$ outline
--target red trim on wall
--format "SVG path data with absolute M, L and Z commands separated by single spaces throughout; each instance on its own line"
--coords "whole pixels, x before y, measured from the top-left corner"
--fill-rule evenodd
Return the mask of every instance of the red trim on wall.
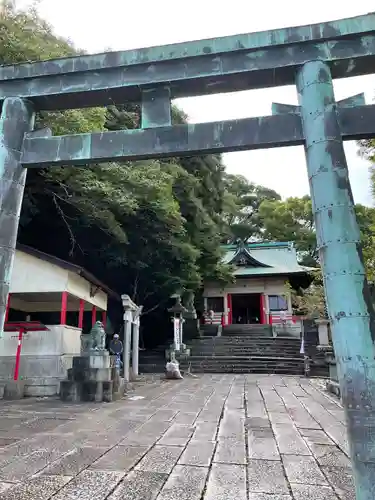
M 82 329 L 83 327 L 84 309 L 84 300 L 82 299 L 80 299 L 79 306 L 78 327 L 78 328 Z
M 8 320 L 10 305 L 11 295 L 9 292 L 7 299 L 5 315 L 5 322 L 9 321 Z
M 67 304 L 68 300 L 68 292 L 64 291 L 66 292 L 62 292 L 61 310 L 60 323 L 62 325 L 66 325 Z
M 227 298 L 228 320 L 228 325 L 231 325 L 233 320 L 232 315 L 232 296 L 231 294 L 227 294 Z
M 94 326 L 95 322 L 96 322 L 97 312 L 96 306 L 93 306 L 92 309 L 92 326 Z
M 267 322 L 267 320 L 265 312 L 265 296 L 264 294 L 260 294 L 260 323 L 262 324 L 266 324 Z
M 106 311 L 103 310 L 102 313 L 102 321 L 104 328 L 106 325 L 107 314 Z

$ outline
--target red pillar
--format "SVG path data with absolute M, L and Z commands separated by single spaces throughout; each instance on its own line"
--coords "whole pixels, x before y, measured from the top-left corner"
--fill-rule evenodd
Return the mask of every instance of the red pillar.
M 231 325 L 233 320 L 232 313 L 232 296 L 231 294 L 227 294 L 227 301 L 228 319 L 228 325 Z
M 5 316 L 5 322 L 9 321 L 8 320 L 10 306 L 11 294 L 9 293 L 8 295 L 6 307 Z
M 92 325 L 93 327 L 96 321 L 97 311 L 96 306 L 93 306 L 92 309 Z
M 265 312 L 265 296 L 266 295 L 262 294 L 260 296 L 260 323 L 262 324 L 266 324 L 267 322 L 267 320 Z
M 61 310 L 60 323 L 61 325 L 65 325 L 66 324 L 66 320 L 67 306 L 68 292 L 64 291 L 62 294 Z
M 106 326 L 107 312 L 103 310 L 102 313 L 102 322 L 104 327 Z
M 80 299 L 79 306 L 79 311 L 78 324 L 78 328 L 82 329 L 83 327 L 84 308 L 84 300 L 82 299 Z
M 17 381 L 19 376 L 20 359 L 22 346 L 22 342 L 24 330 L 21 326 L 19 332 L 17 349 L 16 354 L 15 366 L 14 375 L 14 380 Z

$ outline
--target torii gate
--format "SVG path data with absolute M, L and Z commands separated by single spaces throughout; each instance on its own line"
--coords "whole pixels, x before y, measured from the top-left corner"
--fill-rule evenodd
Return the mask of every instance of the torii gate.
M 360 96 L 336 104 L 331 79 L 375 73 L 375 13 L 354 18 L 319 24 L 157 47 L 0 67 L 0 98 L 2 105 L 0 130 L 0 332 L 4 320 L 21 204 L 27 168 L 53 167 L 59 165 L 83 165 L 111 160 L 127 160 L 225 152 L 284 146 L 304 145 L 328 309 L 331 321 L 343 401 L 346 411 L 357 495 L 357 500 L 375 499 L 375 405 L 374 317 L 367 284 L 343 145 L 343 141 L 375 137 L 375 106 L 364 106 Z M 274 116 L 176 126 L 171 125 L 171 99 L 183 97 L 285 85 L 297 85 L 300 107 L 274 105 Z M 55 137 L 47 130 L 33 132 L 34 111 L 102 106 L 127 101 L 142 102 L 142 129 Z

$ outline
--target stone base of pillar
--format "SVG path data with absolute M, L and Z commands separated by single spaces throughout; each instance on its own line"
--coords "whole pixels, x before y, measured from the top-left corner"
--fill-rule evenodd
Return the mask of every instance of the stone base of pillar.
M 118 368 L 111 367 L 110 358 L 108 351 L 92 351 L 80 356 L 73 357 L 73 364 L 72 368 L 68 370 L 68 378 L 60 383 L 60 397 L 63 401 L 78 402 L 84 401 L 91 402 L 110 402 L 121 398 L 124 394 L 124 380 L 120 376 Z

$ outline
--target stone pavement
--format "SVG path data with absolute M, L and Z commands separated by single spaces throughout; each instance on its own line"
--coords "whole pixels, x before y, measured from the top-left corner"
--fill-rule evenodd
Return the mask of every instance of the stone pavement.
M 301 378 L 260 375 L 218 375 L 214 374 L 177 381 L 163 381 L 157 379 L 136 389 L 127 399 L 108 404 L 64 404 L 57 400 L 24 400 L 20 402 L 0 402 L 0 500 L 6 500 L 225 500 L 350 500 L 354 498 L 343 411 L 338 401 L 324 392 L 320 381 Z

